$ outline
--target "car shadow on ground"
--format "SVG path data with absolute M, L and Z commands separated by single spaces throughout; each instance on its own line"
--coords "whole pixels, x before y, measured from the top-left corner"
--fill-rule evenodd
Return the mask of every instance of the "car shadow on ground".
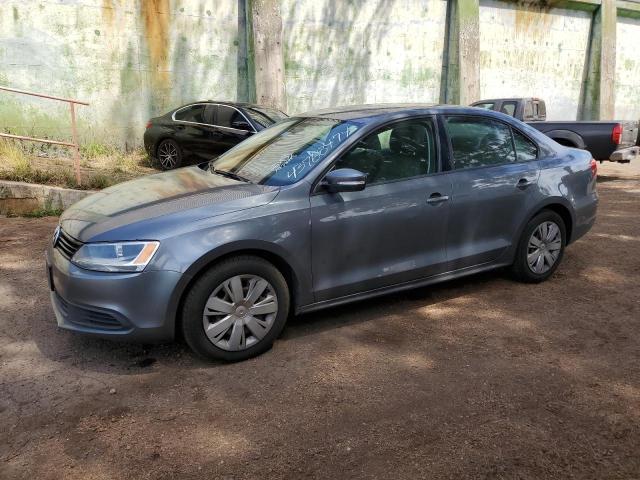
M 203 359 L 192 352 L 180 335 L 172 342 L 160 344 L 143 344 L 93 337 L 57 329 L 54 333 L 48 331 L 56 321 L 45 300 L 44 307 L 42 314 L 49 326 L 46 333 L 34 328 L 34 332 L 41 331 L 42 335 L 36 333 L 32 338 L 43 355 L 53 361 L 87 371 L 102 372 L 120 375 L 137 375 L 147 371 L 152 372 L 155 366 L 170 365 L 183 369 L 218 368 L 228 363 Z M 507 277 L 502 269 L 430 286 L 386 295 L 310 313 L 290 317 L 281 336 L 276 342 L 286 341 L 365 323 L 382 315 L 391 317 L 403 315 L 417 308 L 423 308 L 472 293 L 486 285 Z M 51 334 L 61 338 L 59 342 L 51 342 Z

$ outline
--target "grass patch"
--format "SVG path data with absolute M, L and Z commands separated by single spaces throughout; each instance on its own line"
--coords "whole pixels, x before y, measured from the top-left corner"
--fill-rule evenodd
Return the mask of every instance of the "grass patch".
M 86 144 L 81 149 L 81 182 L 79 186 L 76 180 L 71 155 L 52 158 L 43 158 L 33 154 L 21 143 L 10 140 L 0 139 L 0 179 L 57 186 L 68 188 L 96 190 L 105 188 L 110 186 L 139 176 L 156 173 L 151 161 L 142 149 L 124 153 L 111 146 L 100 144 Z
M 20 215 L 15 214 L 11 214 L 11 213 L 6 216 L 10 217 L 17 217 L 38 218 L 52 216 L 60 216 L 64 210 L 57 208 L 42 208 L 29 212 L 20 214 Z

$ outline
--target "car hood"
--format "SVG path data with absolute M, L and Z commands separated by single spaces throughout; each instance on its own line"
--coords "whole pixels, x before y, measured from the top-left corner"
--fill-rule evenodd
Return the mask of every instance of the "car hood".
M 228 213 L 269 203 L 277 195 L 278 187 L 251 184 L 224 177 L 197 166 L 193 166 L 148 176 L 116 185 L 89 196 L 74 204 L 62 214 L 60 222 L 63 230 L 80 241 L 103 240 L 95 237 L 121 227 L 170 215 L 184 212 L 185 220 L 195 220 Z

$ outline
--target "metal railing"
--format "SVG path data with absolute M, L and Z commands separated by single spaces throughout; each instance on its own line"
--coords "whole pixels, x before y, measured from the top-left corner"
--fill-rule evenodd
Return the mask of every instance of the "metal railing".
M 0 132 L 0 137 L 8 138 L 25 141 L 31 141 L 57 145 L 66 146 L 72 148 L 74 153 L 74 168 L 77 185 L 81 185 L 80 166 L 80 153 L 77 129 L 75 108 L 75 104 L 88 106 L 89 103 L 77 100 L 53 96 L 32 92 L 1 86 L 0 90 L 21 94 L 49 99 L 68 103 L 70 107 L 72 139 L 72 142 L 59 141 L 33 137 L 9 134 Z

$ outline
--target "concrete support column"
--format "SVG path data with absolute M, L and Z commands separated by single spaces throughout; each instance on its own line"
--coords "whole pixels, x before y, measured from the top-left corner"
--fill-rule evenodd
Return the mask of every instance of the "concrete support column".
M 603 0 L 593 16 L 589 48 L 585 66 L 578 118 L 582 120 L 610 120 L 614 118 L 615 98 L 616 39 L 617 9 L 615 0 Z
M 448 0 L 446 45 L 443 63 L 443 72 L 441 88 L 441 102 L 445 103 L 466 105 L 480 99 L 480 55 L 479 32 L 479 0 Z
M 255 92 L 255 101 L 260 104 L 284 110 L 286 106 L 284 71 L 284 57 L 282 37 L 282 22 L 279 0 L 246 0 L 247 4 L 248 50 L 248 69 L 250 89 Z

